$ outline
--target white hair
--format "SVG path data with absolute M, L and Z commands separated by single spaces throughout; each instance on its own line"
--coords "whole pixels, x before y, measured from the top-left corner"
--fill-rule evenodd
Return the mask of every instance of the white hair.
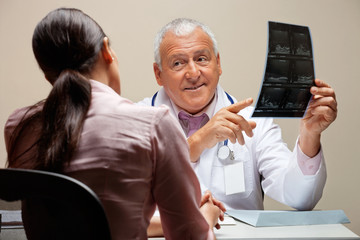
M 212 42 L 215 55 L 219 54 L 218 53 L 217 42 L 214 35 L 208 26 L 205 25 L 195 20 L 186 18 L 178 18 L 165 25 L 157 34 L 155 38 L 154 45 L 154 59 L 160 70 L 162 70 L 161 61 L 160 50 L 160 46 L 166 33 L 170 31 L 176 35 L 177 36 L 185 36 L 191 33 L 197 28 L 201 28 L 210 38 Z

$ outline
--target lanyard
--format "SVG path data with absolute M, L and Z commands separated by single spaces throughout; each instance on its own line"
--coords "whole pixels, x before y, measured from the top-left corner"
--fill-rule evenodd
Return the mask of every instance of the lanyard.
M 223 160 L 227 159 L 229 156 L 231 160 L 234 160 L 234 155 L 233 150 L 232 152 L 228 146 L 228 139 L 226 139 L 223 145 L 219 147 L 217 155 L 219 156 L 217 157 Z M 234 105 L 234 102 L 231 96 L 226 92 L 225 93 L 232 106 L 233 103 Z
M 152 98 L 151 105 L 153 108 L 155 105 L 155 100 L 157 96 L 158 92 L 156 92 L 153 96 Z

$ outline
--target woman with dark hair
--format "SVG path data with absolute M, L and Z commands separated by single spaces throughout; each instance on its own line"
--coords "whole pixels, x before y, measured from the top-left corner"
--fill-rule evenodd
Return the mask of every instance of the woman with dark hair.
M 169 239 L 205 239 L 214 237 L 212 230 L 221 212 L 209 196 L 201 199 L 199 184 L 189 162 L 189 154 L 186 141 L 178 126 L 174 124 L 167 108 L 140 107 L 120 96 L 120 79 L 117 58 L 110 46 L 108 38 L 99 25 L 81 10 L 62 8 L 51 12 L 37 24 L 33 36 L 33 50 L 37 61 L 46 78 L 52 85 L 52 89 L 47 99 L 35 105 L 17 110 L 9 118 L 5 127 L 5 137 L 8 156 L 8 167 L 44 170 L 67 174 L 83 182 L 93 189 L 102 202 L 110 224 L 112 239 L 147 239 L 146 229 L 157 204 L 161 215 L 165 237 Z

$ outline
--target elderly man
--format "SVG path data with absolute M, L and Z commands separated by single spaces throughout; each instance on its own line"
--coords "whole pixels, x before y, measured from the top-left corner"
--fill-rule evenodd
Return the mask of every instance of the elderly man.
M 189 145 L 192 164 L 204 191 L 209 189 L 214 197 L 225 204 L 227 209 L 263 209 L 263 197 L 264 193 L 275 200 L 299 210 L 308 210 L 313 208 L 321 198 L 326 179 L 326 169 L 320 143 L 321 133 L 335 120 L 337 113 L 337 105 L 334 91 L 328 84 L 323 81 L 316 79 L 315 84 L 310 90 L 314 96 L 305 117 L 301 120 L 300 133 L 293 151 L 289 150 L 281 139 L 281 131 L 278 125 L 274 124 L 272 118 L 249 118 L 254 108 L 250 106 L 253 102 L 252 97 L 239 102 L 233 97 L 224 91 L 219 84 L 219 78 L 222 72 L 216 41 L 212 32 L 208 27 L 192 19 L 175 19 L 162 28 L 155 40 L 155 62 L 153 66 L 157 82 L 162 88 L 151 98 L 144 99 L 140 104 L 158 106 L 163 104 L 167 105 L 184 130 Z

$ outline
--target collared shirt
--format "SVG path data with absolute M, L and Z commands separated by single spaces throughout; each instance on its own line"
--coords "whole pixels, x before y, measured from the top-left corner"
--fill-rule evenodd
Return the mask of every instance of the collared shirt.
M 214 98 L 212 99 L 210 103 L 206 108 L 192 116 L 199 116 L 203 113 L 206 113 L 209 117 L 210 118 L 214 115 L 215 111 L 215 108 L 218 96 L 216 91 Z M 176 114 L 177 117 L 180 111 L 183 111 L 191 115 L 193 114 L 188 113 L 186 110 L 182 109 L 179 107 L 170 99 L 171 105 L 174 110 Z
M 176 114 L 177 118 L 179 118 L 179 113 L 182 111 L 189 115 L 190 116 L 196 117 L 200 116 L 205 113 L 207 115 L 207 119 L 203 121 L 201 125 L 200 124 L 200 128 L 207 123 L 208 120 L 214 115 L 217 97 L 217 93 L 215 93 L 215 95 L 209 104 L 201 111 L 195 114 L 194 115 L 189 113 L 185 110 L 179 107 L 170 99 L 171 105 L 173 109 Z M 189 137 L 187 133 L 188 129 L 187 126 L 184 125 L 184 122 L 179 119 L 178 119 L 180 124 L 182 127 L 184 131 L 185 136 Z

